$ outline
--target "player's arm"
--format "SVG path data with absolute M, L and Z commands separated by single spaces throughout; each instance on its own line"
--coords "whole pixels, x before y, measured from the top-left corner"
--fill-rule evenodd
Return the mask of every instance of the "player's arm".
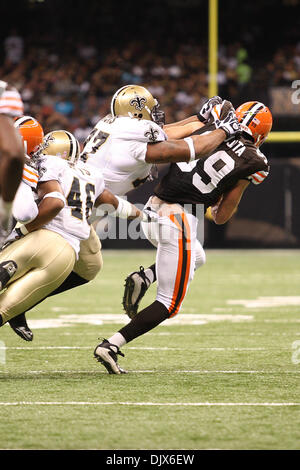
M 188 137 L 189 141 L 183 140 L 185 139 L 179 140 L 172 139 L 165 141 L 146 145 L 147 147 L 145 162 L 155 164 L 173 162 L 188 162 L 205 156 L 217 148 L 227 137 L 226 132 L 222 129 L 217 129 L 208 134 Z M 195 155 L 193 159 L 192 157 L 193 151 Z
M 172 127 L 182 126 L 190 123 L 197 122 L 197 121 L 200 122 L 198 117 L 196 116 L 198 115 L 194 115 L 192 116 L 191 116 L 182 120 L 174 122 L 169 124 L 165 124 L 163 127 L 164 131 Z
M 244 180 L 239 180 L 236 185 L 230 190 L 224 193 L 217 204 L 211 208 L 211 214 L 213 219 L 215 223 L 219 225 L 224 224 L 229 220 L 236 211 L 245 190 L 251 182 Z
M 36 218 L 32 221 L 24 226 L 28 232 L 31 232 L 38 229 L 42 227 L 56 217 L 60 211 L 64 208 L 65 204 L 65 198 L 62 191 L 61 187 L 58 181 L 52 180 L 44 182 L 38 184 L 38 196 L 41 201 L 38 206 L 38 214 Z
M 175 139 L 154 143 L 148 143 L 145 158 L 145 162 L 154 164 L 174 162 L 189 162 L 207 155 L 214 151 L 221 143 L 235 137 L 239 136 L 241 132 L 241 128 L 234 111 L 230 107 L 224 119 L 220 120 L 220 115 L 218 114 L 215 120 L 215 124 L 217 129 L 207 134 L 191 136 L 180 140 L 175 140 Z M 220 110 L 222 109 L 220 104 Z
M 25 158 L 24 150 L 21 137 L 14 127 L 12 118 L 8 116 L 0 114 L 0 181 L 1 195 L 4 202 L 12 202 L 22 178 L 22 175 Z
M 142 222 L 149 222 L 157 219 L 157 214 L 151 211 L 143 211 L 139 209 L 128 201 L 113 194 L 108 190 L 105 189 L 97 198 L 95 202 L 95 207 L 100 207 L 103 212 L 117 217 L 129 219 L 130 220 L 139 218 Z
M 204 126 L 204 124 L 195 116 L 191 117 L 179 122 L 170 124 L 163 127 L 163 129 L 167 135 L 169 139 L 182 139 L 189 136 Z
M 5 241 L 6 243 L 15 241 L 31 232 L 39 229 L 52 220 L 62 210 L 66 203 L 65 197 L 58 181 L 54 180 L 49 180 L 38 184 L 38 195 L 41 202 L 38 204 L 38 214 L 34 220 L 27 224 L 23 224 L 13 230 Z

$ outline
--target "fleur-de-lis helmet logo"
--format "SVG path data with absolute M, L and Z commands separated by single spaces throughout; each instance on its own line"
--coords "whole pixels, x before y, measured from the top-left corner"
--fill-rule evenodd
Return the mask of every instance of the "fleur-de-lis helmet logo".
M 135 98 L 131 99 L 129 103 L 130 105 L 135 107 L 138 111 L 140 111 L 144 108 L 147 101 L 146 98 L 136 95 Z

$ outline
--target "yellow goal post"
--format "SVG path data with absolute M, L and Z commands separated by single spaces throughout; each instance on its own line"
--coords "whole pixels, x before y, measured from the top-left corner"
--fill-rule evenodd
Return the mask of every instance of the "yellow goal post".
M 208 92 L 209 98 L 218 94 L 218 25 L 218 0 L 208 0 L 209 3 L 208 8 L 208 75 Z M 300 132 L 294 131 L 272 131 L 269 135 L 265 142 L 266 143 L 285 143 L 300 142 Z

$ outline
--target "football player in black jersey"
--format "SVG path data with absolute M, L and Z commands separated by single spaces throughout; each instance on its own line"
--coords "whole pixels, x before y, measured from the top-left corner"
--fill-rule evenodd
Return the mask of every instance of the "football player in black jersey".
M 259 184 L 267 177 L 269 169 L 266 157 L 260 152 L 259 147 L 265 140 L 272 127 L 272 116 L 270 111 L 263 103 L 252 101 L 243 104 L 235 111 L 243 131 L 241 137 L 232 139 L 222 143 L 214 152 L 199 160 L 186 163 L 171 163 L 169 170 L 156 187 L 144 209 L 158 213 L 158 219 L 150 224 L 142 224 L 146 237 L 157 247 L 156 264 L 145 270 L 141 267 L 139 271 L 130 274 L 126 279 L 123 306 L 131 321 L 111 337 L 99 344 L 95 349 L 94 354 L 98 361 L 102 363 L 111 374 L 127 373 L 117 364 L 117 355 L 121 353 L 120 348 L 137 337 L 147 332 L 179 312 L 184 298 L 195 271 L 205 260 L 204 250 L 197 238 L 197 219 L 194 214 L 197 204 L 203 204 L 205 209 L 211 206 L 211 214 L 216 224 L 224 224 L 230 219 L 236 210 L 245 190 L 250 183 Z M 156 300 L 150 305 L 137 314 L 139 303 L 149 285 L 158 278 Z M 212 132 L 226 108 L 218 104 L 213 111 L 214 121 L 209 122 L 195 133 Z

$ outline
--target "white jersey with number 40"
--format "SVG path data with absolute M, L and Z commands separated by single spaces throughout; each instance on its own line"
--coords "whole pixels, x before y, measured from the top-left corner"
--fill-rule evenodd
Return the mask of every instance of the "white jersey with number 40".
M 55 156 L 44 156 L 41 161 L 39 167 L 40 176 L 39 181 L 40 183 L 53 180 L 58 181 L 61 187 L 66 200 L 65 207 L 61 210 L 57 216 L 43 227 L 58 233 L 70 243 L 78 256 L 80 245 L 80 240 L 88 239 L 90 234 L 90 226 L 88 222 L 95 201 L 105 188 L 104 180 L 101 172 L 90 166 L 82 162 L 78 162 L 76 166 L 71 166 L 67 161 Z
M 147 180 L 151 172 L 152 165 L 146 162 L 145 158 L 148 144 L 166 140 L 168 139 L 165 133 L 155 122 L 143 119 L 138 119 L 125 116 L 121 116 L 113 117 L 109 115 L 99 121 L 87 139 L 85 143 L 82 155 L 88 164 L 92 165 L 101 170 L 105 181 L 105 186 L 114 194 L 121 196 L 134 189 Z

